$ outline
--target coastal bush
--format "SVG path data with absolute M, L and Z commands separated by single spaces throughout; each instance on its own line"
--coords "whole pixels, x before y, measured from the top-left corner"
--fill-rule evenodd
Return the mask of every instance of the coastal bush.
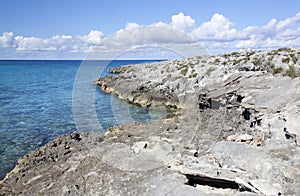
M 226 59 L 229 58 L 230 55 L 228 54 L 223 54 L 223 56 L 222 57 Z
M 179 75 L 179 76 L 174 77 L 173 76 L 172 81 L 180 80 L 184 78 L 183 76 Z
M 189 78 L 196 78 L 198 75 L 198 73 L 193 73 L 189 75 Z
M 291 77 L 292 78 L 298 77 L 299 75 L 299 73 L 297 73 L 296 68 L 293 66 L 289 66 L 289 68 L 286 72 L 286 75 Z
M 220 63 L 220 59 L 218 58 L 217 57 L 214 61 L 214 64 L 218 65 Z
M 294 51 L 290 48 L 279 48 L 278 51 L 281 52 L 291 52 Z
M 286 58 L 282 58 L 282 63 L 289 63 L 290 62 L 290 58 L 288 57 Z
M 216 69 L 214 67 L 210 67 L 206 72 L 206 75 L 210 76 L 211 72 L 212 72 Z
M 263 62 L 261 67 L 264 71 L 265 70 L 269 72 L 272 72 L 275 67 L 275 64 L 271 61 L 267 60 Z
M 184 67 L 186 68 L 181 69 L 181 73 L 182 75 L 186 75 L 187 71 L 188 71 L 188 67 Z
M 269 56 L 268 59 L 270 61 L 272 61 L 274 57 L 273 55 L 271 56 Z
M 290 56 L 294 64 L 296 64 L 298 60 L 296 56 L 294 55 L 296 54 L 290 54 Z
M 254 58 L 252 61 L 253 64 L 256 65 L 260 65 L 262 62 L 262 58 Z
M 248 62 L 250 60 L 250 56 L 246 56 L 244 59 L 245 62 Z
M 233 52 L 232 51 L 231 56 L 237 57 L 240 56 L 240 53 L 238 52 Z
M 250 51 L 252 52 L 248 53 L 247 57 L 248 55 L 249 57 L 255 54 L 257 52 L 255 51 Z
M 280 73 L 284 72 L 283 71 L 283 68 L 282 67 L 278 67 L 278 68 L 273 69 L 273 75 Z
M 166 71 L 168 74 L 170 72 L 170 68 L 171 67 L 167 66 Z
M 236 59 L 233 61 L 233 65 L 235 65 L 239 64 L 242 60 L 243 59 Z

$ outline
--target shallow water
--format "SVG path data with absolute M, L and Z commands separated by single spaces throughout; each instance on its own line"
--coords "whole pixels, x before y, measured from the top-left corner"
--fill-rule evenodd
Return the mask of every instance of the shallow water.
M 113 95 L 103 93 L 91 82 L 101 75 L 108 75 L 107 70 L 112 67 L 129 64 L 143 63 L 148 61 L 114 61 L 110 62 L 104 61 L 25 61 L 20 61 L 0 61 L 0 160 L 0 178 L 4 177 L 4 175 L 14 167 L 18 158 L 35 149 L 46 144 L 57 136 L 76 131 L 100 131 L 104 132 L 108 127 L 122 123 L 131 120 L 146 122 L 162 117 L 163 113 L 158 112 L 154 115 L 149 115 L 148 109 L 139 107 L 118 99 Z

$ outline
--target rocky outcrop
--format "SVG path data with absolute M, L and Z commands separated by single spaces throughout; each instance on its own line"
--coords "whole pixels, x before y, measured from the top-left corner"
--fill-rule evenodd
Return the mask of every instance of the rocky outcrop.
M 119 75 L 100 78 L 94 82 L 104 91 L 117 94 L 121 98 L 145 106 L 163 106 L 175 113 L 168 118 L 146 123 L 131 122 L 110 128 L 105 135 L 93 133 L 76 133 L 59 137 L 42 148 L 30 153 L 19 160 L 19 165 L 0 182 L 0 192 L 4 194 L 105 195 L 206 195 L 212 194 L 227 195 L 297 195 L 300 191 L 299 161 L 300 157 L 299 139 L 300 95 L 300 82 L 299 77 L 284 76 L 290 68 L 282 66 L 283 73 L 273 73 L 280 66 L 268 67 L 263 59 L 261 64 L 251 64 L 252 60 L 260 56 L 269 59 L 270 55 L 274 55 L 273 60 L 277 62 L 284 58 L 295 56 L 288 66 L 299 67 L 297 50 L 282 49 L 275 52 L 263 53 L 248 51 L 216 56 L 196 57 L 187 59 L 128 66 L 111 70 Z M 249 62 L 243 62 L 247 58 Z

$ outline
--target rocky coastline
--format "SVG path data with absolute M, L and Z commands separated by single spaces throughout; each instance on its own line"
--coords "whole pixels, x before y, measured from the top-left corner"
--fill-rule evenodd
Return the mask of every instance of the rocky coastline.
M 117 94 L 119 98 L 146 107 L 164 107 L 170 115 L 166 118 L 148 123 L 129 122 L 122 125 L 109 128 L 105 135 L 97 133 L 74 133 L 59 137 L 45 146 L 19 159 L 18 164 L 0 183 L 0 195 L 34 195 L 38 194 L 57 195 L 297 195 L 300 191 L 300 150 L 299 146 L 300 122 L 300 50 L 285 48 L 267 52 L 244 50 L 234 53 L 211 56 L 204 56 L 146 64 L 132 65 L 111 69 L 116 75 L 100 78 L 94 81 L 104 92 Z

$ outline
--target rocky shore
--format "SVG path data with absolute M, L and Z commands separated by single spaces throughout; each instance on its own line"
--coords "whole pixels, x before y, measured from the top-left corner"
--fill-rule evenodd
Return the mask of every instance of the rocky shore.
M 74 133 L 59 137 L 45 146 L 21 158 L 17 166 L 0 183 L 0 195 L 35 195 L 39 194 L 56 195 L 297 195 L 300 191 L 300 151 L 299 147 L 300 123 L 300 81 L 299 77 L 300 61 L 300 50 L 285 48 L 268 52 L 258 52 L 249 50 L 213 56 L 205 56 L 147 64 L 125 66 L 109 70 L 117 75 L 100 78 L 94 81 L 103 91 L 116 94 L 121 98 L 145 107 L 164 106 L 170 115 L 166 118 L 148 123 L 129 122 L 119 126 L 111 127 L 104 136 L 98 133 Z

